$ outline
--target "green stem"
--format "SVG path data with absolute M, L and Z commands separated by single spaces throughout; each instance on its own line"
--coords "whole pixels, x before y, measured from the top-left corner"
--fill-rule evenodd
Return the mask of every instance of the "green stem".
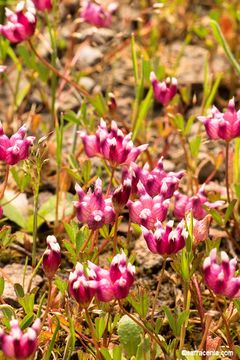
M 152 323 L 154 319 L 154 315 L 157 302 L 158 297 L 160 290 L 161 283 L 163 278 L 166 265 L 166 258 L 164 258 L 161 271 L 159 277 L 158 283 L 155 295 L 152 308 L 151 317 L 151 319 Z
M 188 312 L 190 311 L 191 295 L 191 293 L 189 289 L 189 284 L 184 282 L 183 287 L 184 285 L 184 310 Z M 187 329 L 188 319 L 183 323 L 183 324 L 181 328 L 180 336 L 180 340 L 179 351 L 181 352 L 182 348 L 183 349 L 185 341 L 186 329 Z

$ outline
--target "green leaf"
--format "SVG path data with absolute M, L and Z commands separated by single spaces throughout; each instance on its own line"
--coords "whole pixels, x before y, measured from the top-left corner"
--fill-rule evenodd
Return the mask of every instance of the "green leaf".
M 98 340 L 100 340 L 104 332 L 106 325 L 106 318 L 104 317 L 99 317 L 95 319 L 95 332 Z
M 240 74 L 240 66 L 238 62 L 231 51 L 229 46 L 225 39 L 220 27 L 218 23 L 214 20 L 210 20 L 210 24 L 212 28 L 213 32 L 215 38 L 219 44 L 223 49 L 229 61 L 238 74 L 239 76 Z
M 64 114 L 64 120 L 65 120 L 72 123 L 79 125 L 81 124 L 79 123 L 81 123 L 79 118 L 76 113 L 72 111 L 68 111 L 68 112 Z
M 21 227 L 21 228 L 26 229 L 26 220 L 24 216 L 23 217 L 22 212 L 19 211 L 17 207 L 14 206 L 10 203 L 6 204 L 5 204 L 3 208 L 3 213 L 7 218 L 15 223 Z M 7 201 L 5 200 L 7 199 L 3 199 L 3 202 Z
M 128 315 L 124 315 L 120 320 L 118 324 L 117 330 L 119 337 L 120 343 L 123 347 L 129 357 L 134 356 L 136 355 L 138 347 L 141 341 L 143 333 L 142 328 L 133 321 Z
M 162 306 L 163 309 L 168 320 L 169 324 L 169 325 L 171 328 L 174 334 L 174 336 L 176 336 L 177 338 L 178 334 L 176 320 L 171 311 L 168 307 L 164 305 L 165 306 Z
M 26 315 L 23 319 L 20 324 L 20 328 L 23 330 L 29 327 L 32 322 L 34 318 L 34 314 L 32 313 L 30 313 Z
M 143 123 L 152 104 L 153 91 L 151 86 L 145 98 L 142 102 L 140 106 L 138 117 L 133 129 L 133 134 L 132 139 L 134 140 L 137 136 L 140 130 L 143 126 Z
M 206 208 L 207 211 L 210 215 L 211 213 L 211 215 L 218 225 L 222 226 L 223 224 L 223 219 L 220 213 L 215 209 Z M 205 209 L 205 206 L 204 207 Z
M 68 288 L 68 284 L 67 280 L 63 280 L 62 278 L 57 277 L 54 282 L 54 283 L 58 289 L 62 294 L 63 295 L 64 295 Z
M 224 219 L 224 223 L 225 225 L 231 216 L 233 212 L 235 205 L 237 201 L 236 199 L 233 199 L 228 206 L 225 213 Z
M 100 117 L 104 115 L 108 112 L 108 108 L 105 100 L 102 94 L 98 94 L 94 97 L 89 98 L 89 100 L 92 105 Z
M 50 344 L 48 346 L 48 350 L 46 354 L 44 359 L 46 360 L 50 360 L 52 351 L 53 351 L 54 346 L 56 341 L 57 335 L 60 329 L 60 324 L 59 320 L 57 316 L 55 316 L 54 321 L 55 319 L 56 325 L 55 330 L 52 337 Z
M 35 294 L 26 294 L 24 297 L 18 298 L 18 301 L 19 303 L 23 308 L 26 314 L 33 313 L 34 304 Z
M 189 144 L 191 153 L 193 157 L 197 157 L 198 155 L 199 150 L 201 142 L 201 137 L 202 136 L 198 135 L 196 136 L 190 140 Z
M 5 285 L 5 281 L 3 277 L 0 277 L 0 298 L 3 294 Z
M 138 84 L 138 68 L 137 55 L 135 42 L 135 38 L 134 34 L 132 34 L 131 41 L 131 49 L 132 59 L 134 75 L 135 83 Z
M 22 297 L 20 298 L 24 297 L 24 290 L 22 286 L 18 283 L 14 284 L 14 289 L 17 297 Z

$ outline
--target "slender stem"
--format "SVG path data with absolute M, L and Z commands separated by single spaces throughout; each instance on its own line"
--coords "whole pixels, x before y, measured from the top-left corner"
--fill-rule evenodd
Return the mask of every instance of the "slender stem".
M 43 327 L 49 312 L 50 308 L 51 301 L 52 285 L 52 279 L 49 279 L 49 284 L 48 295 L 47 304 L 43 317 L 41 325 L 41 329 Z
M 10 166 L 8 165 L 7 164 L 6 169 L 4 181 L 2 187 L 2 189 L 0 195 L 0 201 L 3 198 L 4 194 L 5 191 L 7 186 L 9 174 Z
M 91 231 L 88 237 L 87 237 L 80 250 L 80 254 L 81 253 L 85 250 L 91 239 L 94 233 L 94 230 L 91 230 Z
M 163 261 L 162 268 L 159 276 L 158 283 L 154 299 L 152 308 L 151 317 L 151 318 L 152 323 L 154 319 L 154 315 L 157 302 L 158 297 L 160 290 L 161 283 L 163 278 L 166 265 L 166 258 L 164 258 Z
M 107 191 L 107 196 L 108 196 L 111 190 L 111 189 L 113 182 L 114 177 L 115 167 L 112 167 L 110 181 L 109 180 L 109 185 Z
M 117 242 L 118 238 L 117 236 L 118 224 L 119 214 L 120 213 L 116 212 L 116 217 L 114 227 L 114 231 L 113 246 L 113 254 L 115 257 L 117 250 Z
M 47 61 L 39 55 L 31 41 L 32 40 L 28 40 L 28 43 L 31 49 L 38 59 L 48 68 L 56 75 L 60 78 L 61 78 L 71 85 L 83 95 L 87 97 L 91 97 L 89 93 L 76 82 L 72 79 L 70 77 L 66 76 L 59 71 Z
M 229 204 L 230 202 L 230 196 L 229 179 L 229 141 L 227 141 L 226 144 L 226 162 L 225 160 L 226 164 L 226 184 L 227 198 Z
M 39 195 L 40 177 L 40 172 L 39 164 L 37 164 L 37 177 L 34 189 L 35 189 L 34 194 L 34 206 L 33 225 L 33 235 L 32 254 L 32 266 L 35 267 L 36 263 L 36 249 L 37 237 L 37 233 L 38 223 L 37 225 L 38 219 L 38 207 Z
M 42 263 L 43 259 L 43 256 L 42 256 L 39 261 L 31 275 L 28 285 L 27 292 L 28 293 L 30 292 L 33 279 L 37 272 L 37 271 Z
M 85 306 L 85 312 L 86 318 L 90 331 L 94 345 L 96 349 L 97 355 L 97 359 L 102 360 L 100 359 L 104 359 L 103 358 L 99 350 L 99 347 L 98 342 L 95 335 L 94 325 L 93 324 L 87 308 Z
M 189 285 L 188 283 L 184 283 L 184 310 L 188 311 L 189 313 L 190 307 L 191 297 L 191 293 L 189 289 Z M 180 339 L 179 351 L 181 351 L 183 349 L 185 340 L 186 330 L 187 328 L 188 318 L 184 323 L 181 328 Z

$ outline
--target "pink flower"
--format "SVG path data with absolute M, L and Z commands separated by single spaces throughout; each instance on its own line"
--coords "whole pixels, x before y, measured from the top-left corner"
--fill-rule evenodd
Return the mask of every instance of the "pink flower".
M 127 203 L 130 195 L 132 186 L 130 185 L 132 184 L 131 179 L 128 178 L 123 181 L 123 182 L 113 193 L 112 197 L 112 201 L 115 211 L 119 212 L 120 211 L 122 210 Z
M 209 257 L 204 260 L 203 267 L 204 276 L 207 286 L 217 294 L 223 295 L 230 298 L 240 298 L 240 277 L 235 277 L 237 263 L 237 259 L 233 259 L 229 260 L 229 258 L 226 252 L 222 251 L 219 261 L 217 261 L 217 249 L 215 248 L 211 250 Z
M 193 219 L 193 229 L 194 241 L 194 245 L 196 246 L 201 242 L 207 240 L 207 239 L 209 236 L 209 229 L 211 222 L 212 218 L 211 215 L 207 214 L 202 220 L 199 220 Z
M 140 180 L 144 186 L 147 192 L 151 196 L 161 195 L 165 199 L 170 198 L 177 189 L 179 184 L 180 179 L 184 176 L 184 171 L 175 172 L 171 172 L 167 173 L 164 169 L 163 164 L 163 157 L 158 162 L 157 166 L 151 171 L 149 171 L 149 167 L 147 163 L 143 168 L 138 166 L 134 163 L 130 164 L 135 174 L 136 179 Z
M 22 1 L 17 4 L 16 11 L 15 13 L 10 10 L 6 7 L 6 13 L 7 23 L 4 25 L 0 25 L 0 33 L 8 39 L 12 43 L 18 43 L 23 41 L 27 39 L 32 36 L 35 30 L 36 26 L 36 10 L 34 4 L 29 0 L 25 1 Z
M 163 82 L 159 82 L 156 77 L 154 72 L 151 72 L 150 76 L 150 80 L 152 84 L 153 88 L 154 95 L 157 101 L 158 101 L 164 105 L 167 105 L 177 93 L 177 79 L 173 77 L 172 79 L 168 78 L 164 81 Z
M 4 73 L 6 71 L 7 67 L 8 66 L 2 65 L 0 65 L 0 73 Z
M 203 185 L 199 190 L 197 194 L 191 197 L 188 197 L 188 196 L 177 191 L 174 193 L 175 197 L 175 199 L 174 216 L 179 220 L 183 219 L 188 212 L 192 211 L 193 217 L 198 220 L 200 220 L 204 218 L 207 214 L 207 213 L 203 207 L 203 205 L 207 206 L 210 208 L 216 208 L 223 205 L 225 203 L 222 201 L 216 201 L 212 203 L 208 201 L 208 200 L 205 193 L 205 185 Z
M 79 304 L 87 305 L 91 301 L 95 294 L 97 283 L 95 280 L 90 280 L 88 275 L 85 275 L 84 269 L 82 264 L 81 263 L 77 263 L 74 271 L 70 273 L 69 280 L 69 291 L 70 295 L 74 297 Z M 88 267 L 87 270 L 89 271 Z
M 114 3 L 110 4 L 107 10 L 105 10 L 102 6 L 95 3 L 91 1 L 86 1 L 83 9 L 81 13 L 81 16 L 83 20 L 97 27 L 110 27 L 112 22 L 112 13 L 114 13 L 116 9 L 117 5 Z
M 27 359 L 34 354 L 37 348 L 38 344 L 37 336 L 40 330 L 40 319 L 36 320 L 31 327 L 30 326 L 24 334 L 19 326 L 18 321 L 14 319 L 10 321 L 11 330 L 9 334 L 6 334 L 1 328 L 0 333 L 0 343 L 1 349 L 6 357 L 13 359 L 22 360 Z
M 240 110 L 236 111 L 235 106 L 234 97 L 229 101 L 227 110 L 223 114 L 214 106 L 213 106 L 209 115 L 207 116 L 199 116 L 198 119 L 203 122 L 208 136 L 211 139 L 222 139 L 226 141 L 229 141 L 235 138 L 240 136 Z
M 50 10 L 48 11 L 52 10 L 52 0 L 32 0 L 34 4 L 37 9 L 37 10 L 41 11 Z
M 188 236 L 188 232 L 186 231 L 184 221 L 180 222 L 174 230 L 173 228 L 174 222 L 170 220 L 167 224 L 165 229 L 161 222 L 157 221 L 155 225 L 155 231 L 148 230 L 146 227 L 142 226 L 143 235 L 147 243 L 147 245 L 150 251 L 156 254 L 157 253 L 163 255 L 169 255 L 174 254 L 181 250 L 185 245 L 186 240 Z
M 13 165 L 19 162 L 19 161 L 27 159 L 29 154 L 29 148 L 33 143 L 35 137 L 31 136 L 29 136 L 25 138 L 26 132 L 26 126 L 22 126 L 16 133 L 9 138 L 5 135 L 2 127 L 0 123 L 0 160 L 5 161 L 8 165 Z
M 133 201 L 129 200 L 127 204 L 131 221 L 140 225 L 142 225 L 148 229 L 153 229 L 154 225 L 157 220 L 164 221 L 166 218 L 169 205 L 169 199 L 165 200 L 162 196 L 158 195 L 152 198 L 146 191 L 144 187 L 140 181 L 137 186 L 139 191 L 140 196 L 139 200 Z
M 98 156 L 108 160 L 112 167 L 125 164 L 128 165 L 133 161 L 135 161 L 137 157 L 149 146 L 146 144 L 136 147 L 134 146 L 131 140 L 131 133 L 125 136 L 121 130 L 118 127 L 115 121 L 112 121 L 110 131 L 108 131 L 105 121 L 101 120 L 100 125 L 97 130 L 95 135 L 88 135 L 84 132 L 79 133 L 82 139 L 85 151 L 88 157 Z
M 70 293 L 80 304 L 87 305 L 95 295 L 98 301 L 108 302 L 114 299 L 118 299 L 125 298 L 128 294 L 131 287 L 134 281 L 135 271 L 135 267 L 129 263 L 127 263 L 126 255 L 123 253 L 116 255 L 113 259 L 109 270 L 103 269 L 88 260 L 88 266 L 83 268 L 83 264 L 77 263 L 75 271 L 69 275 L 69 289 Z
M 110 197 L 105 199 L 102 193 L 102 182 L 99 178 L 95 184 L 95 188 L 93 193 L 86 194 L 79 185 L 76 185 L 76 191 L 79 197 L 79 201 L 75 201 L 74 205 L 77 211 L 77 217 L 80 222 L 87 224 L 89 228 L 95 230 L 101 228 L 105 224 L 110 224 L 114 222 L 115 218 L 115 213 L 112 205 L 112 201 Z
M 53 278 L 61 262 L 61 254 L 60 247 L 55 236 L 51 236 L 50 234 L 47 238 L 47 246 L 48 246 L 43 255 L 43 269 L 45 274 L 49 279 Z

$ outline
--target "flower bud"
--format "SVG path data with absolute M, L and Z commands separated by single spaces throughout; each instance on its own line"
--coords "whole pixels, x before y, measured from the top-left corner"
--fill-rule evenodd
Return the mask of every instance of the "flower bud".
M 48 246 L 43 255 L 43 269 L 46 276 L 50 279 L 52 279 L 57 271 L 60 265 L 61 261 L 61 254 L 60 247 L 55 236 L 52 235 L 47 237 L 47 244 Z

